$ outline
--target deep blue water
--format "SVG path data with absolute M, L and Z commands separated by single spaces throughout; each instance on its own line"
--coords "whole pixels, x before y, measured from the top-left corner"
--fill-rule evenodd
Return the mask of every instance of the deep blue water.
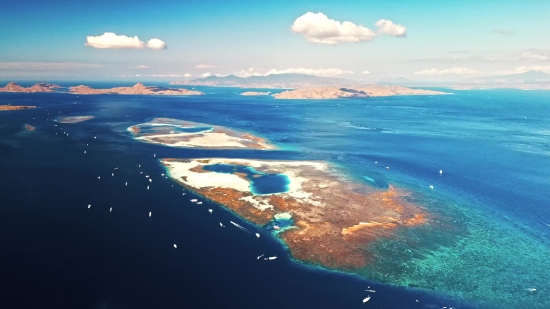
M 352 100 L 311 101 L 284 101 L 263 97 L 241 97 L 239 88 L 201 88 L 209 94 L 201 97 L 189 97 L 46 94 L 0 94 L 0 103 L 38 105 L 38 109 L 12 112 L 0 112 L 0 281 L 4 303 L 16 303 L 15 308 L 356 308 L 440 308 L 444 306 L 469 307 L 452 298 L 435 293 L 389 286 L 352 276 L 302 266 L 291 261 L 284 247 L 265 232 L 206 200 L 202 206 L 190 203 L 190 198 L 199 198 L 160 176 L 164 172 L 156 159 L 168 157 L 225 157 L 271 159 L 326 160 L 336 165 L 358 181 L 382 187 L 396 183 L 486 213 L 488 220 L 501 220 L 548 248 L 550 216 L 550 93 L 533 91 L 458 91 L 452 96 L 399 97 Z M 230 127 L 256 133 L 283 147 L 280 151 L 179 149 L 135 141 L 125 129 L 154 117 L 167 117 Z M 53 117 L 91 115 L 96 118 L 77 124 L 52 124 Z M 231 226 L 220 228 L 218 223 L 230 220 L 263 235 L 259 240 Z M 280 258 L 270 262 L 259 261 L 255 257 L 265 252 Z M 367 305 L 362 304 L 368 286 L 377 291 Z M 36 132 L 24 132 L 23 124 L 35 126 Z M 150 184 L 139 171 L 152 177 Z
M 289 178 L 283 174 L 268 174 L 260 172 L 251 167 L 239 165 L 219 164 L 203 165 L 203 169 L 219 173 L 233 174 L 236 172 L 246 174 L 247 178 L 250 182 L 250 190 L 252 194 L 259 195 L 289 192 L 288 186 L 290 183 Z

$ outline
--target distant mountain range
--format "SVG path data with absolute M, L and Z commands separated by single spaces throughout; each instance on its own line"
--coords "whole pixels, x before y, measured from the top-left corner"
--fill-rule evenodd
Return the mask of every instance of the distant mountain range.
M 519 83 L 523 84 L 544 83 L 550 83 L 550 74 L 545 73 L 540 71 L 528 71 L 528 72 L 516 74 L 484 77 L 474 77 L 466 79 L 465 82 L 474 83 L 491 83 L 489 84 L 498 83 Z
M 212 76 L 186 81 L 171 82 L 172 85 L 186 85 L 203 86 L 226 87 L 253 88 L 300 88 L 326 86 L 334 86 L 339 85 L 343 86 L 358 85 L 365 85 L 366 83 L 348 79 L 316 76 L 301 74 L 269 74 L 271 75 L 261 76 L 240 77 L 233 75 L 223 76 L 225 77 Z

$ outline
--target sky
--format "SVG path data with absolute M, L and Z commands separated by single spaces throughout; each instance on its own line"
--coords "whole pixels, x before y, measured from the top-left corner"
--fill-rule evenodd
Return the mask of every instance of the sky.
M 302 0 L 250 1 L 203 0 L 199 1 L 163 0 L 142 2 L 121 0 L 69 1 L 4 1 L 0 11 L 0 79 L 29 80 L 45 79 L 68 80 L 134 79 L 185 80 L 203 76 L 235 74 L 242 77 L 278 73 L 301 73 L 373 81 L 403 77 L 415 80 L 448 81 L 473 77 L 521 73 L 532 69 L 550 73 L 550 0 L 486 0 L 482 1 L 440 0 L 396 0 L 374 1 L 370 0 L 306 1 Z

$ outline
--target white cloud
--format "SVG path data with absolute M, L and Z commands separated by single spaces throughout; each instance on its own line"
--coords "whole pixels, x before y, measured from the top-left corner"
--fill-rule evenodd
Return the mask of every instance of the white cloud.
M 221 68 L 213 65 L 205 64 L 199 64 L 198 66 L 197 64 L 195 68 L 202 69 L 206 69 L 219 68 Z
M 381 19 L 375 23 L 375 26 L 379 28 L 378 32 L 382 34 L 399 37 L 405 37 L 406 35 L 406 29 L 403 25 L 395 24 L 390 20 Z
M 75 62 L 0 62 L 0 70 L 12 71 L 15 70 L 29 71 L 64 70 L 85 69 L 96 68 L 100 68 L 104 66 L 100 64 L 74 63 Z
M 136 36 L 130 37 L 123 35 L 117 35 L 111 32 L 106 32 L 102 35 L 98 36 L 87 36 L 85 45 L 95 48 L 106 49 L 141 49 L 145 48 L 158 49 L 166 49 L 166 44 L 162 41 L 156 38 L 149 40 L 146 44 L 142 41 Z
M 381 19 L 374 24 L 378 29 L 378 33 L 366 27 L 355 24 L 349 21 L 340 22 L 329 18 L 324 14 L 320 12 L 318 13 L 308 12 L 296 19 L 291 27 L 293 32 L 303 35 L 308 42 L 332 45 L 344 43 L 351 43 L 366 42 L 370 41 L 379 34 L 384 34 L 392 36 L 401 37 L 406 36 L 406 27 L 396 24 L 389 20 Z
M 367 28 L 348 21 L 340 22 L 329 18 L 321 12 L 317 13 L 308 12 L 296 19 L 291 27 L 291 30 L 296 33 L 303 35 L 306 39 L 309 42 L 333 45 L 342 43 L 371 41 L 376 35 L 376 33 Z
M 488 55 L 484 56 L 485 60 L 493 62 L 505 62 L 522 61 L 527 62 L 546 61 L 550 60 L 550 49 L 542 49 L 532 48 L 521 52 L 512 53 L 508 54 L 504 54 Z
M 494 28 L 493 33 L 495 33 L 503 35 L 511 35 L 515 32 L 513 30 L 499 29 L 495 29 Z
M 233 73 L 233 75 L 240 77 L 260 76 L 262 76 L 267 75 L 256 71 L 252 67 L 247 70 L 241 70 L 237 72 Z
M 203 78 L 204 78 L 208 77 L 212 75 L 210 72 L 207 72 L 199 75 Z
M 472 69 L 460 67 L 452 67 L 454 68 L 440 70 L 433 68 L 428 70 L 418 71 L 413 74 L 417 75 L 472 75 L 481 74 L 482 72 Z
M 162 40 L 155 38 L 148 40 L 146 47 L 152 49 L 160 50 L 161 49 L 165 49 L 167 48 L 166 44 Z
M 365 70 L 366 71 L 361 72 L 361 74 L 366 75 L 370 75 L 371 73 L 370 72 Z
M 138 65 L 134 67 L 130 67 L 128 68 L 141 69 L 146 69 L 150 68 L 149 66 L 145 65 Z
M 188 78 L 192 76 L 192 74 L 187 73 L 182 76 Z
M 534 66 L 521 66 L 516 68 L 516 69 L 509 71 L 499 71 L 495 74 L 500 75 L 518 74 L 523 73 L 530 71 L 539 71 L 550 74 L 550 65 L 544 65 L 542 66 L 536 65 Z
M 346 74 L 353 74 L 353 71 L 349 71 L 338 69 L 316 69 L 296 68 L 292 68 L 288 69 L 280 70 L 276 69 L 272 69 L 264 75 L 275 74 L 283 74 L 287 73 L 300 74 L 314 75 L 321 76 L 334 76 Z

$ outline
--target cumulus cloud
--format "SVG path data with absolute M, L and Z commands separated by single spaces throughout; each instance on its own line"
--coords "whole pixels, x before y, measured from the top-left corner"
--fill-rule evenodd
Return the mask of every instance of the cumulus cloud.
M 192 74 L 188 73 L 187 73 L 182 76 L 188 78 L 192 76 Z
M 141 69 L 146 69 L 150 68 L 149 66 L 145 65 L 138 65 L 134 67 L 130 67 L 128 68 Z
M 167 48 L 166 44 L 162 40 L 155 38 L 153 38 L 148 41 L 146 45 L 147 48 L 159 50 L 161 49 L 165 49 Z
M 361 72 L 361 74 L 366 75 L 370 75 L 371 73 L 370 72 L 365 70 L 366 71 Z
M 498 34 L 505 35 L 511 35 L 515 32 L 513 30 L 499 29 L 495 29 L 491 32 Z
M 102 35 L 98 36 L 87 36 L 85 45 L 95 48 L 104 49 L 141 49 L 145 48 L 156 49 L 166 49 L 166 44 L 162 41 L 156 38 L 149 40 L 146 44 L 142 41 L 136 36 L 130 37 L 123 35 L 118 35 L 114 33 L 110 32 L 106 32 Z
M 320 12 L 318 13 L 308 12 L 296 19 L 291 27 L 292 31 L 305 37 L 308 42 L 332 45 L 344 43 L 351 43 L 366 42 L 370 41 L 379 34 L 384 34 L 392 36 L 401 37 L 406 36 L 406 27 L 396 24 L 389 20 L 381 19 L 374 24 L 378 29 L 378 33 L 366 27 L 347 21 L 340 22 L 330 18 L 326 15 Z
M 203 78 L 205 78 L 213 75 L 209 72 L 207 72 L 199 75 Z
M 382 34 L 399 37 L 405 37 L 406 35 L 406 29 L 403 25 L 395 24 L 390 20 L 381 19 L 375 23 L 375 26 L 379 29 L 378 32 Z
M 434 68 L 426 70 L 418 71 L 413 74 L 417 75 L 474 75 L 482 73 L 482 72 L 472 69 L 460 67 L 452 67 L 454 68 L 439 70 Z
M 194 68 L 201 69 L 206 69 L 219 68 L 221 67 L 213 66 L 215 65 L 203 64 L 199 64 Z
M 296 33 L 303 35 L 306 39 L 309 42 L 333 45 L 341 43 L 370 41 L 377 35 L 372 30 L 348 21 L 340 22 L 329 18 L 321 12 L 317 13 L 308 12 L 296 19 L 291 27 L 291 30 Z

